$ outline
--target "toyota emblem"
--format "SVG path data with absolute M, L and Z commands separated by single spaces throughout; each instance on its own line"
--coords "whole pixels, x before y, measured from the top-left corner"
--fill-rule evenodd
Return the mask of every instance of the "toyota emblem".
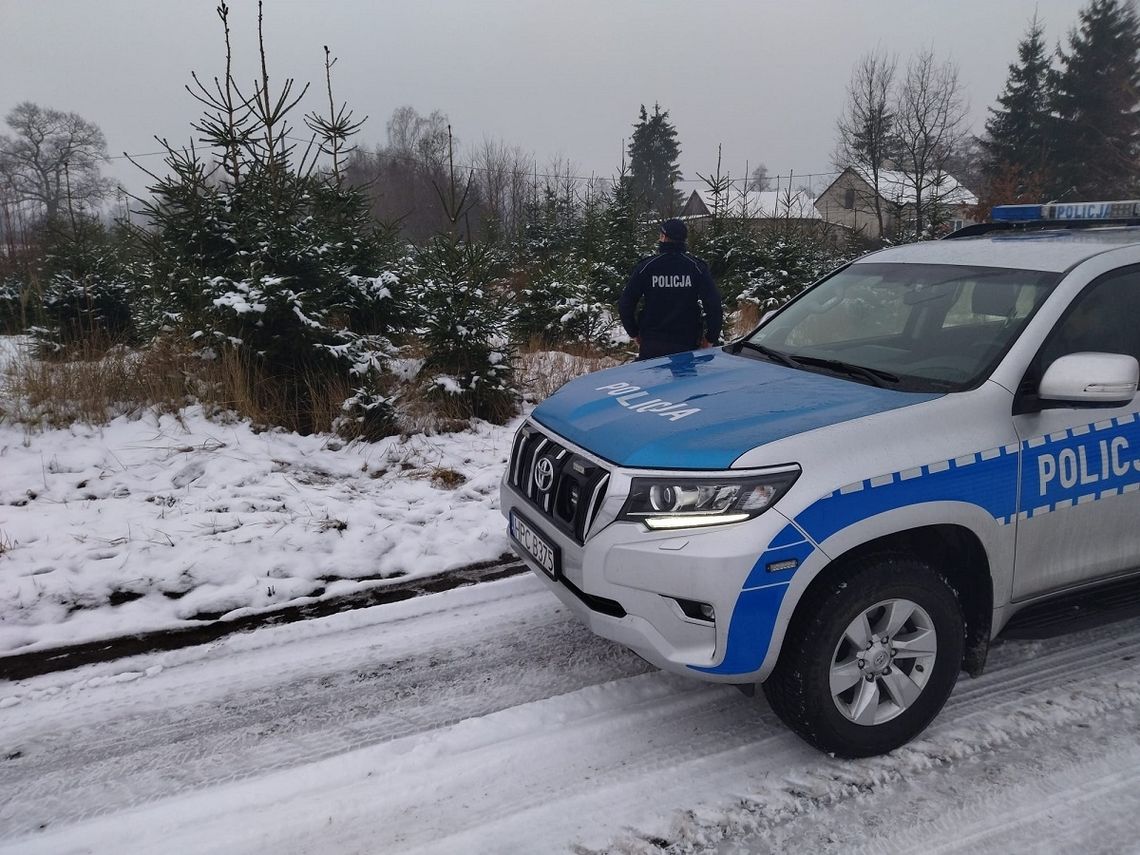
M 554 480 L 554 465 L 550 458 L 544 456 L 538 462 L 535 468 L 534 475 L 534 482 L 538 489 L 543 492 L 547 491 L 552 487 Z

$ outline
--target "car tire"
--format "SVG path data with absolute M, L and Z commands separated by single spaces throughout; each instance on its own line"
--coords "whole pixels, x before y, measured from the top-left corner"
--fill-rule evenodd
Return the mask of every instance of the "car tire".
M 940 711 L 954 686 L 963 661 L 964 621 L 957 596 L 948 581 L 925 561 L 904 554 L 880 553 L 847 561 L 800 602 L 786 635 L 776 667 L 762 688 L 775 713 L 804 740 L 824 751 L 849 759 L 886 753 L 916 737 Z

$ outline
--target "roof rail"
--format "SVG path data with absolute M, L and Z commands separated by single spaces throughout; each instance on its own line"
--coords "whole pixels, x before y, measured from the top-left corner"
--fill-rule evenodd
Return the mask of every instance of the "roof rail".
M 970 237 L 982 235 L 997 231 L 1008 231 L 1013 230 L 1014 226 L 1012 223 L 1004 222 L 988 222 L 968 225 L 958 229 L 943 237 L 944 240 Z

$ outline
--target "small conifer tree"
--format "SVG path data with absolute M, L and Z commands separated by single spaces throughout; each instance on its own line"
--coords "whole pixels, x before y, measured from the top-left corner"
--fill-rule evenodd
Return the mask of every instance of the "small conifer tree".
M 152 175 L 151 198 L 144 206 L 151 227 L 142 235 L 151 252 L 150 279 L 158 310 L 153 315 L 180 328 L 208 352 L 230 348 L 258 379 L 251 389 L 286 427 L 304 431 L 328 429 L 325 405 L 329 389 L 343 390 L 351 408 L 367 401 L 366 433 L 373 437 L 388 431 L 390 412 L 384 405 L 385 368 L 394 351 L 391 337 L 408 323 L 396 246 L 390 233 L 374 224 L 362 193 L 342 182 L 340 161 L 359 126 L 344 106 L 336 110 L 331 88 L 332 59 L 325 48 L 330 116 L 311 114 L 305 120 L 314 134 L 313 145 L 298 155 L 289 116 L 302 98 L 289 78 L 277 89 L 271 88 L 259 15 L 259 45 L 262 75 L 246 96 L 230 75 L 228 8 L 224 2 L 217 9 L 226 33 L 227 75 L 207 86 L 196 77 L 193 92 L 206 110 L 195 126 L 208 151 L 166 145 L 167 175 Z M 317 150 L 331 158 L 331 168 L 318 169 Z
M 519 396 L 513 385 L 512 350 L 509 334 L 512 297 L 505 285 L 506 261 L 500 252 L 489 246 L 438 236 L 417 251 L 411 296 L 423 312 L 419 337 L 426 355 L 421 373 L 429 396 L 441 405 L 444 413 L 458 419 L 481 418 L 501 424 L 517 412 Z

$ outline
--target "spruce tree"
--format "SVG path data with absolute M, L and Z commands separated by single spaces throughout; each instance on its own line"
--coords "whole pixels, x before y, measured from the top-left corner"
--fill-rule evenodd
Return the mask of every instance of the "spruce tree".
M 518 391 L 514 388 L 513 351 L 508 334 L 513 298 L 504 284 L 507 271 L 506 257 L 494 247 L 457 240 L 442 234 L 416 250 L 416 263 L 410 295 L 423 311 L 422 327 L 418 332 L 426 354 L 421 378 L 428 398 L 436 402 L 442 415 L 461 421 L 477 417 L 501 424 L 517 413 Z
M 535 198 L 527 207 L 528 222 L 524 229 L 522 245 L 524 262 L 520 268 L 518 299 L 513 315 L 513 334 L 519 342 L 541 342 L 546 346 L 562 342 L 561 306 L 569 297 L 574 288 L 574 268 L 581 235 L 581 219 L 573 200 L 548 183 L 544 188 L 534 187 Z
M 1060 51 L 1060 68 L 1052 74 L 1053 110 L 1057 119 L 1056 197 L 1069 200 L 1126 198 L 1138 190 L 1140 147 L 1140 23 L 1131 0 L 1093 0 L 1080 12 L 1079 27 L 1069 33 L 1069 52 Z
M 639 121 L 635 125 L 629 148 L 631 186 L 635 195 L 641 198 L 648 209 L 663 217 L 673 215 L 682 205 L 681 193 L 675 186 L 681 175 L 678 165 L 680 148 L 675 127 L 668 121 L 669 111 L 662 111 L 659 104 L 655 104 L 653 114 L 649 115 L 644 105 L 641 105 Z
M 630 172 L 623 156 L 619 172 L 612 181 L 605 213 L 606 224 L 604 241 L 605 257 L 608 263 L 623 273 L 627 273 L 645 249 L 650 237 L 646 232 L 646 224 L 641 216 L 642 212 L 637 201 Z M 656 232 L 655 224 L 652 230 Z
M 335 111 L 329 80 L 330 116 L 312 115 L 307 119 L 316 139 L 298 158 L 288 122 L 300 98 L 290 77 L 270 87 L 259 5 L 258 48 L 262 75 L 243 97 L 232 77 L 227 4 L 217 6 L 226 37 L 226 77 L 206 86 L 196 77 L 192 92 L 206 109 L 194 126 L 206 148 L 177 148 L 163 141 L 167 175 L 151 174 L 150 198 L 141 206 L 148 226 L 136 230 L 149 256 L 138 299 L 146 323 L 140 331 L 157 335 L 175 329 L 197 344 L 203 355 L 232 354 L 249 376 L 250 414 L 304 433 L 331 428 L 331 416 L 345 413 L 357 420 L 357 432 L 374 439 L 394 429 L 386 391 L 393 381 L 387 370 L 396 349 L 392 338 L 408 329 L 414 304 L 406 302 L 400 267 L 401 250 L 392 231 L 380 228 L 371 217 L 363 192 L 342 182 L 339 163 L 357 127 L 346 107 Z M 333 156 L 331 172 L 316 168 L 316 149 Z M 333 61 L 326 53 L 326 76 Z
M 1009 66 L 1009 75 L 1003 92 L 997 99 L 998 106 L 989 108 L 990 115 L 985 125 L 987 137 L 981 141 L 986 157 L 985 172 L 989 185 L 1002 185 L 1004 193 L 1013 192 L 1014 198 L 995 200 L 1003 202 L 1030 201 L 1028 194 L 1044 180 L 1050 158 L 1050 146 L 1053 134 L 1050 107 L 1049 78 L 1051 67 L 1045 48 L 1043 23 L 1035 15 L 1025 36 L 1018 46 L 1018 62 Z

